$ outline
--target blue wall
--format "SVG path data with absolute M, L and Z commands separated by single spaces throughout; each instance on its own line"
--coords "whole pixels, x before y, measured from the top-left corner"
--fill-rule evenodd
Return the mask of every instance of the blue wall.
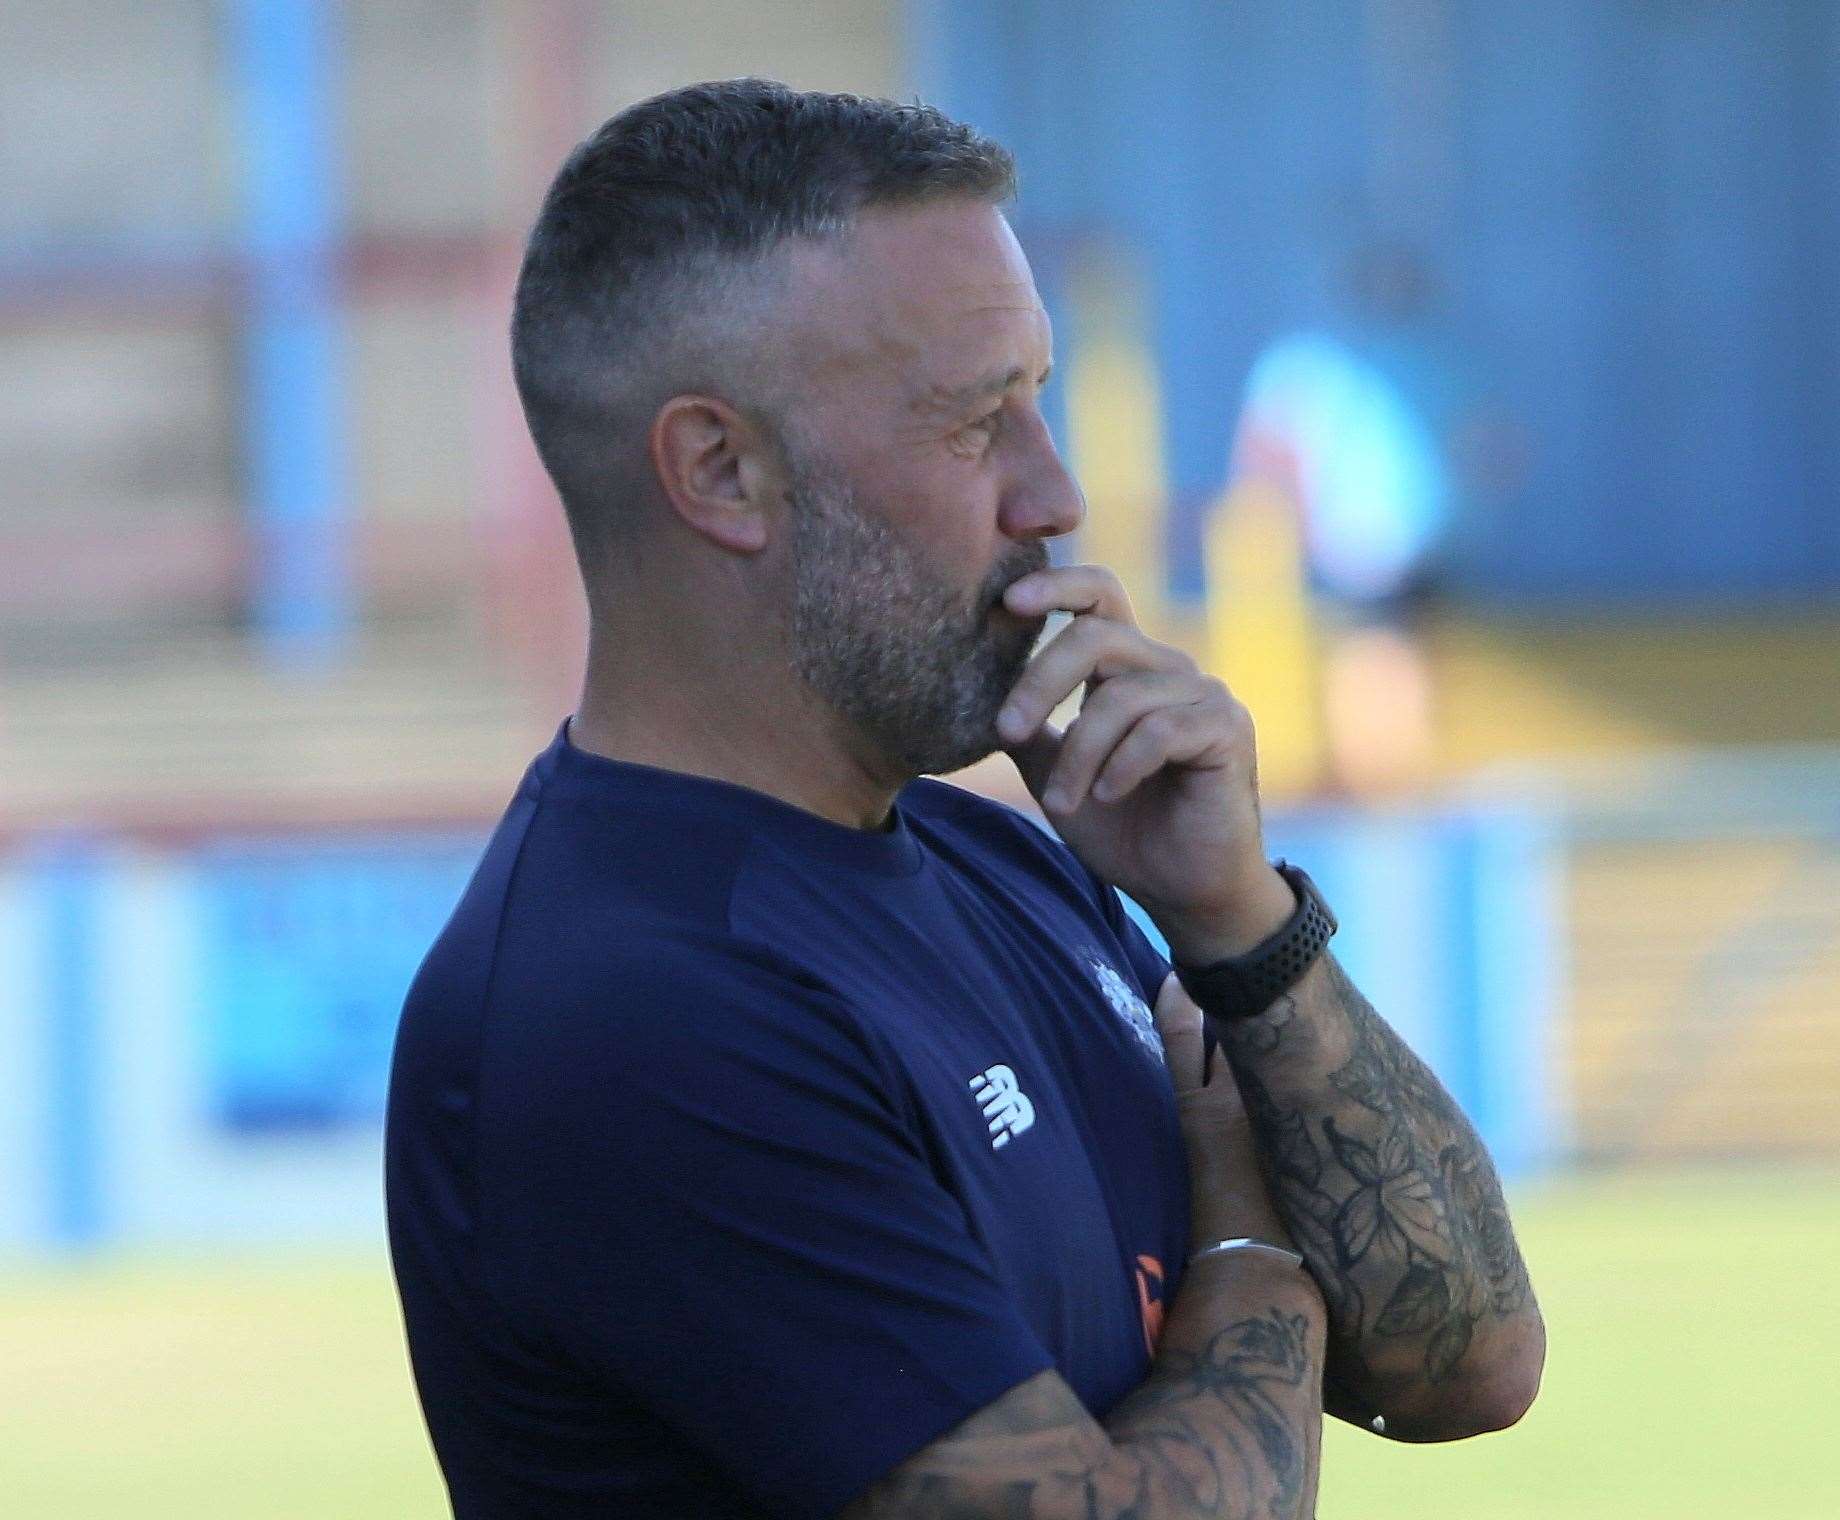
M 25 844 L 0 858 L 0 1061 L 9 1100 L 0 1116 L 0 1257 L 12 1250 L 121 1243 L 377 1239 L 381 1232 L 380 1127 L 395 1021 L 412 974 L 463 889 L 483 843 L 476 833 L 330 831 L 274 837 L 230 834 L 170 849 L 103 837 Z
M 1169 579 L 1180 595 L 1201 592 L 1198 519 L 1219 490 L 1240 389 L 1255 355 L 1283 331 L 1334 321 L 1346 257 L 1373 235 L 1411 238 L 1425 248 L 1446 296 L 1444 315 L 1491 407 L 1518 422 L 1528 443 L 1519 483 L 1478 506 L 1454 550 L 1453 583 L 1489 601 L 1605 605 L 1785 601 L 1840 597 L 1840 134 L 1840 6 L 1793 0 L 1539 0 L 1450 0 L 1409 9 L 1440 18 L 1425 97 L 1381 85 L 1372 55 L 1395 42 L 1364 30 L 1378 6 L 1345 0 L 1254 6 L 1207 0 L 911 0 L 912 73 L 922 94 L 1011 144 L 1023 170 L 1017 225 L 1050 286 L 1070 244 L 1097 237 L 1129 244 L 1154 278 L 1174 512 Z M 1439 184 L 1415 182 L 1413 131 L 1443 139 Z
M 0 1108 L 0 1252 L 137 1243 L 378 1239 L 381 1231 L 381 1121 L 395 1021 L 414 970 L 463 889 L 482 844 L 475 835 L 350 829 L 269 837 L 230 834 L 165 849 L 105 838 L 26 844 L 0 859 L 0 1060 L 9 1102 Z M 1548 1162 L 1563 1145 L 1563 1078 L 1554 1058 L 1557 854 L 1545 825 L 1525 814 L 1468 809 L 1365 817 L 1341 813 L 1274 817 L 1273 840 L 1305 861 L 1348 922 L 1336 945 L 1344 964 L 1464 1103 L 1508 1174 Z

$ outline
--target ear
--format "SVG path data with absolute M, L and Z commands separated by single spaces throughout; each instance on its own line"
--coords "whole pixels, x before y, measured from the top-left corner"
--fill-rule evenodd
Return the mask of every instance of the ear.
M 736 553 L 756 553 L 766 547 L 783 489 L 777 449 L 762 429 L 726 401 L 703 395 L 678 395 L 665 402 L 654 418 L 647 439 L 649 457 L 669 506 L 686 525 L 712 543 Z

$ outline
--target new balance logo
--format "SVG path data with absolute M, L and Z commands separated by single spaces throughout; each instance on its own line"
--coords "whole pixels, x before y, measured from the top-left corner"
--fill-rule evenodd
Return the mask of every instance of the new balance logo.
M 1003 1147 L 1013 1138 L 1031 1127 L 1036 1116 L 1032 1101 L 1020 1091 L 1015 1074 L 1009 1066 L 997 1063 L 969 1081 L 969 1086 L 987 1122 L 994 1149 Z

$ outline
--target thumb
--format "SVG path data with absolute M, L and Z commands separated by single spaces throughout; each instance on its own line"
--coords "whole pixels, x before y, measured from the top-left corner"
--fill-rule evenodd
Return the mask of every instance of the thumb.
M 1031 795 L 1039 801 L 1062 744 L 1062 731 L 1045 722 L 1027 738 L 1005 747 Z

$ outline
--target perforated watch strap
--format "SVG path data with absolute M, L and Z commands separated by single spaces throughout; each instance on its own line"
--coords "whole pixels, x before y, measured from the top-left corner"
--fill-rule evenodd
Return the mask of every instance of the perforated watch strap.
M 1280 859 L 1273 866 L 1291 886 L 1299 903 L 1296 911 L 1279 930 L 1244 955 L 1225 959 L 1204 967 L 1190 967 L 1178 962 L 1173 965 L 1185 990 L 1209 1017 L 1231 1021 L 1257 1017 L 1300 980 L 1323 952 L 1339 924 L 1306 872 Z

